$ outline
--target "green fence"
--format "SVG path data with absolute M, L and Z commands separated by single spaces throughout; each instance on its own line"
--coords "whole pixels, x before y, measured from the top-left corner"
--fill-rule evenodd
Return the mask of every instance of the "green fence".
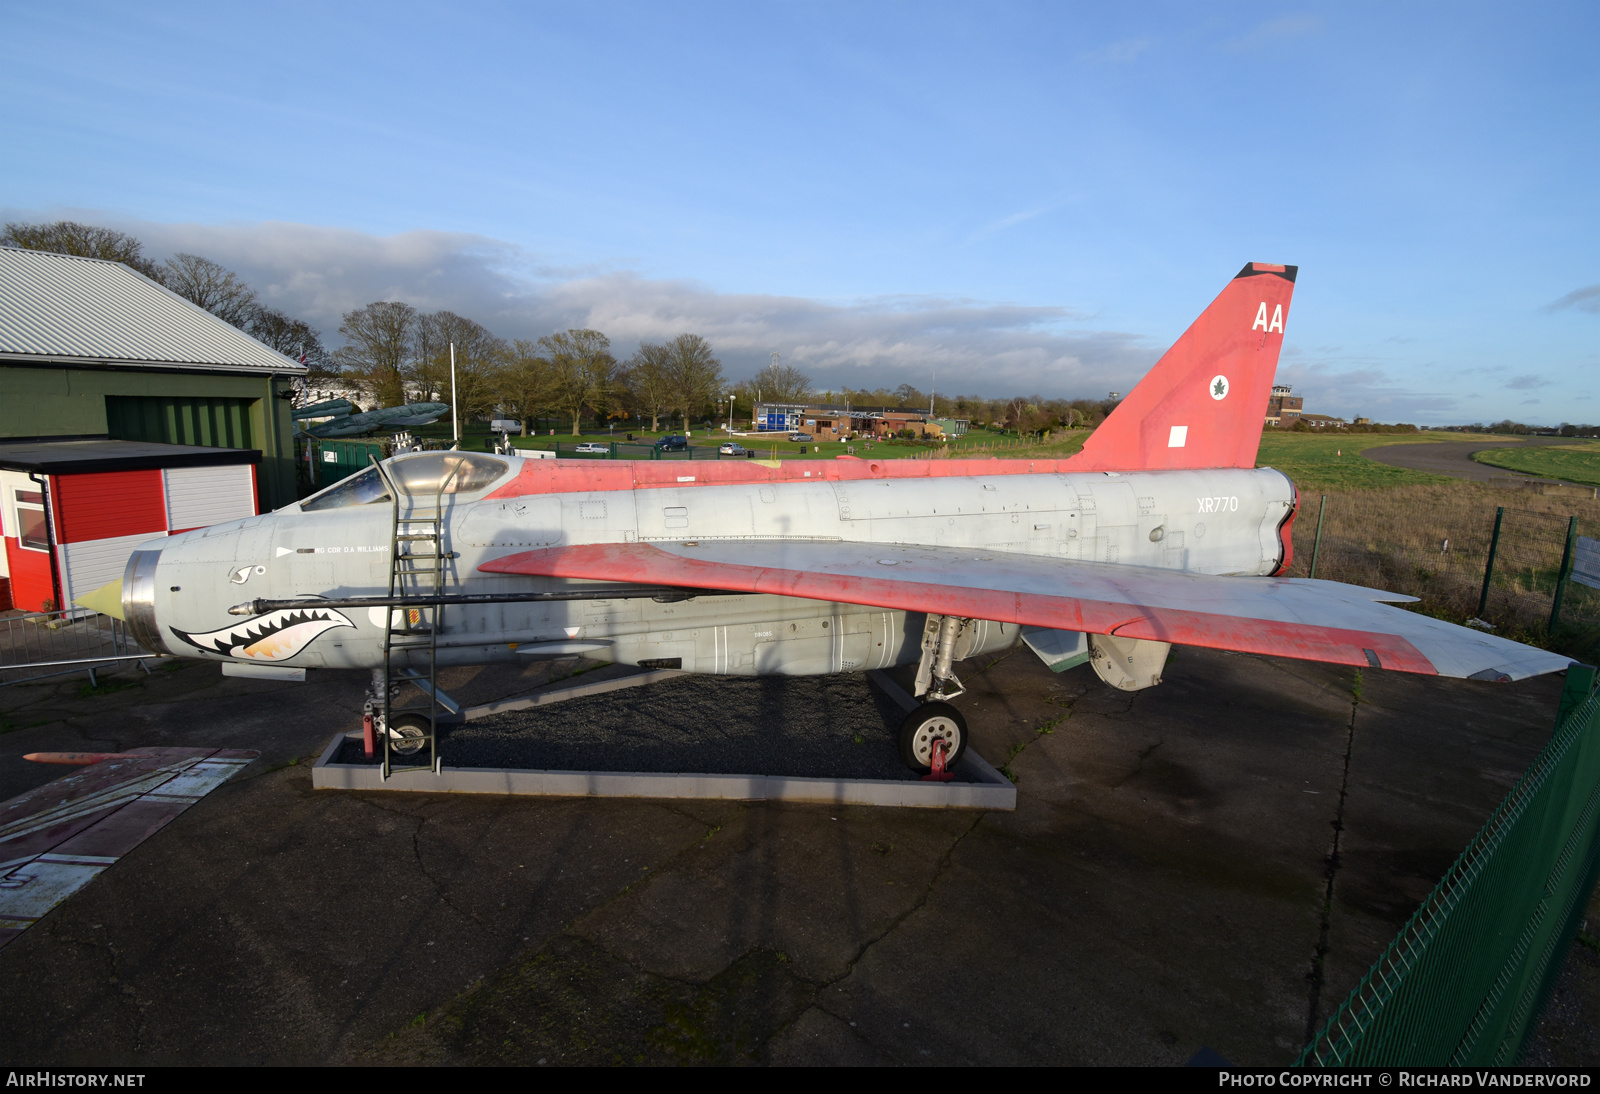
M 1575 665 L 1569 670 L 1557 725 L 1549 743 L 1393 941 L 1296 1062 L 1308 1066 L 1506 1066 L 1516 1063 L 1561 967 L 1600 873 L 1600 695 L 1595 694 L 1595 668 Z
M 387 439 L 365 439 L 361 440 L 323 439 L 302 436 L 296 438 L 297 478 L 301 498 L 325 488 L 366 468 L 374 457 L 382 461 L 388 454 L 389 443 Z

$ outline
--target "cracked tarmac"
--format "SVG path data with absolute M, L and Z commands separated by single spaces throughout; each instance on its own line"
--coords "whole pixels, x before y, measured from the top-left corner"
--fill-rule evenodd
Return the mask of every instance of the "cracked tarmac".
M 82 679 L 0 689 L 0 799 L 64 773 L 19 761 L 25 751 L 193 744 L 261 749 L 263 758 L 147 841 L 0 953 L 0 1001 L 9 1063 L 1117 1063 L 1182 1064 L 1204 1046 L 1237 1063 L 1284 1064 L 1355 983 L 1547 739 L 1562 681 L 1553 677 L 1506 686 L 1365 672 L 1331 666 L 1183 648 L 1159 688 L 1129 696 L 1104 687 L 1086 667 L 1055 676 L 1023 650 L 959 669 L 971 690 L 959 699 L 980 754 L 1018 780 L 1015 813 L 707 802 L 312 791 L 308 764 L 335 732 L 356 727 L 365 674 L 324 672 L 302 685 L 232 679 L 200 664 L 110 678 L 133 686 L 81 696 Z M 1600 958 L 1574 946 L 1530 1058 L 1561 1063 L 1600 1063 Z M 837 720 L 860 678 L 784 679 L 772 707 L 790 728 Z M 516 693 L 572 670 L 561 663 L 453 672 L 442 683 L 468 704 Z M 625 691 L 566 704 L 562 715 L 613 725 L 638 699 Z M 694 678 L 700 710 L 716 711 L 717 678 Z

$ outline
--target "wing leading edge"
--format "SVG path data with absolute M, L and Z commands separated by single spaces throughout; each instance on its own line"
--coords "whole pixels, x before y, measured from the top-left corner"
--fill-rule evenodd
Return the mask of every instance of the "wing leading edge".
M 878 545 L 835 541 L 733 540 L 723 541 L 578 545 L 523 552 L 482 564 L 483 572 L 652 584 L 770 594 L 918 612 L 928 612 L 1180 644 L 1462 678 L 1519 679 L 1567 668 L 1568 658 L 1380 603 L 1413 598 L 1327 581 L 1222 576 L 1026 556 L 964 548 Z

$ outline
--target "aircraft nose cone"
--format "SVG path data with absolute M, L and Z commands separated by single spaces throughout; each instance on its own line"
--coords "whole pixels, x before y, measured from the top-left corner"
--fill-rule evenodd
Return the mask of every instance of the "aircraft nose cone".
M 142 648 L 151 653 L 171 653 L 162 638 L 156 618 L 155 602 L 157 566 L 161 555 L 161 549 L 142 548 L 132 552 L 122 580 L 122 612 L 130 633 Z

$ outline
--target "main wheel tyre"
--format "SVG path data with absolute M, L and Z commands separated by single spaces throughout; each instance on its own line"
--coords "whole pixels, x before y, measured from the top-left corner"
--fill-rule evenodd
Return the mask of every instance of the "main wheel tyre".
M 420 750 L 426 742 L 430 727 L 429 720 L 416 715 L 402 715 L 393 719 L 389 724 L 389 747 L 391 751 L 404 755 L 411 755 Z
M 947 769 L 953 768 L 961 759 L 967 746 L 968 735 L 965 720 L 957 709 L 947 703 L 933 702 L 924 704 L 910 713 L 902 724 L 899 737 L 899 747 L 902 760 L 909 768 L 920 773 L 927 773 L 932 769 L 933 747 L 936 738 L 945 741 L 945 765 Z

